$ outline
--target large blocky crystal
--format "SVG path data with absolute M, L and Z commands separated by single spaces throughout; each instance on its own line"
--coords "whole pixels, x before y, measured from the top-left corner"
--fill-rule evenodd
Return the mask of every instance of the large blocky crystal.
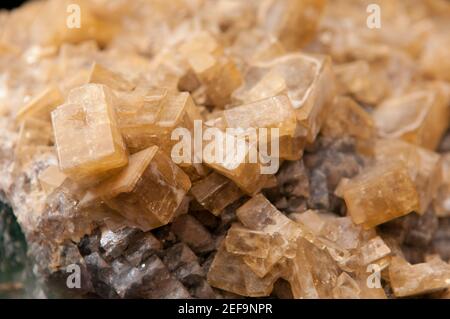
M 349 181 L 345 186 L 343 192 L 343 197 L 347 206 L 348 212 L 355 224 L 361 224 L 367 228 L 373 227 L 398 217 L 420 209 L 420 200 L 414 182 L 412 181 L 406 166 L 403 162 L 394 162 L 392 163 L 385 163 L 369 168 L 364 172 Z
M 389 279 L 395 296 L 399 297 L 403 297 L 429 293 L 450 288 L 450 265 L 439 258 L 440 257 L 433 258 L 424 263 L 412 265 L 401 257 L 396 256 L 392 258 L 389 269 Z
M 414 182 L 420 198 L 420 208 L 418 213 L 424 213 L 428 207 L 434 195 L 440 186 L 441 182 L 441 163 L 439 154 L 421 147 L 396 139 L 379 139 L 375 145 L 375 155 L 377 161 L 386 163 L 395 160 L 399 160 L 405 163 L 409 171 L 411 178 Z
M 95 84 L 88 84 L 71 91 L 66 103 L 60 106 L 52 112 L 52 120 L 59 161 L 60 170 L 72 179 L 84 183 L 92 183 L 112 170 L 120 168 L 127 164 L 128 158 L 126 149 L 117 125 L 114 107 L 114 96 L 110 89 L 103 85 Z
M 81 201 L 81 205 L 91 205 L 103 201 L 141 229 L 145 231 L 167 224 L 174 218 L 177 211 L 191 185 L 188 176 L 179 168 L 155 145 L 130 156 L 128 165 L 117 174 L 104 181 L 89 191 Z
M 284 159 L 293 160 L 300 158 L 303 150 L 302 145 L 296 136 L 296 130 L 297 126 L 295 113 L 287 95 L 279 95 L 236 107 L 228 109 L 223 112 L 223 118 L 227 127 L 236 128 L 241 128 L 245 130 L 254 129 L 259 138 L 264 140 L 260 142 L 267 144 L 267 148 L 271 150 L 271 145 L 272 139 L 278 139 L 279 151 L 279 156 Z M 278 129 L 278 131 L 273 137 L 270 129 Z M 258 130 L 264 130 L 262 133 Z
M 253 230 L 243 227 L 238 224 L 234 224 L 228 231 L 225 243 L 227 251 L 233 253 L 233 254 L 251 256 L 258 258 L 265 258 L 269 255 L 270 243 L 271 236 L 265 232 Z
M 373 113 L 374 120 L 378 129 L 379 136 L 387 138 L 400 138 L 411 143 L 433 150 L 435 149 L 448 126 L 449 109 L 448 106 L 448 99 L 442 90 L 439 86 L 434 86 L 429 89 L 413 92 L 400 97 L 395 97 L 387 100 L 377 107 Z
M 211 142 L 205 142 L 206 145 L 203 148 L 203 162 L 221 174 L 229 178 L 241 188 L 245 192 L 249 194 L 254 194 L 261 190 L 269 181 L 273 175 L 269 174 L 263 174 L 262 171 L 263 164 L 260 160 L 256 141 L 248 141 L 245 136 L 241 136 L 238 134 L 229 134 L 217 129 L 216 130 Z
M 33 98 L 30 102 L 25 105 L 17 112 L 16 117 L 20 122 L 27 118 L 36 118 L 49 121 L 50 117 L 51 111 L 58 106 L 63 103 L 63 97 L 60 91 L 57 86 L 53 85 L 46 89 L 37 96 Z
M 265 30 L 279 38 L 282 43 L 287 49 L 292 50 L 298 49 L 310 41 L 317 28 L 319 19 L 325 6 L 325 1 L 321 0 L 269 0 L 264 2 L 260 9 L 259 15 L 260 23 Z
M 221 175 L 215 172 L 214 172 L 192 185 L 190 192 L 199 203 L 215 215 L 219 215 L 227 206 L 231 204 L 244 195 L 242 191 L 232 181 Z
M 189 93 L 185 92 L 179 93 L 170 92 L 166 89 L 151 89 L 139 88 L 129 94 L 124 94 L 119 97 L 119 105 L 117 109 L 118 123 L 119 128 L 124 137 L 126 143 L 131 152 L 136 152 L 152 145 L 160 145 L 165 152 L 170 156 L 172 148 L 176 141 L 171 139 L 173 131 L 178 127 L 192 130 L 195 117 L 196 107 Z
M 333 100 L 335 93 L 334 75 L 331 66 L 331 61 L 327 56 L 297 53 L 284 55 L 267 62 L 261 62 L 252 64 L 245 75 L 244 85 L 239 88 L 233 95 L 234 99 L 242 103 L 254 102 L 254 99 L 258 99 L 267 98 L 282 93 L 286 90 L 288 95 L 295 110 L 299 126 L 297 130 L 297 135 L 306 138 L 307 142 L 312 143 L 320 130 Z M 269 86 L 270 90 L 261 90 L 256 88 Z

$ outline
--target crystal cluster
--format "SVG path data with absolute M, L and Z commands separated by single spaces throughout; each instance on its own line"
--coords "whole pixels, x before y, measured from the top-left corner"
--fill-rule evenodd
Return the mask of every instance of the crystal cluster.
M 449 289 L 450 232 L 449 33 L 450 4 L 442 0 L 415 1 L 381 0 L 382 28 L 371 28 L 366 0 L 222 0 L 128 1 L 46 0 L 29 2 L 12 11 L 0 11 L 0 197 L 11 206 L 24 233 L 37 270 L 49 285 L 41 293 L 50 298 L 56 292 L 73 297 L 134 298 L 221 298 L 236 297 L 325 298 L 447 297 Z M 66 266 L 76 263 L 82 271 L 82 290 L 75 292 L 66 288 Z

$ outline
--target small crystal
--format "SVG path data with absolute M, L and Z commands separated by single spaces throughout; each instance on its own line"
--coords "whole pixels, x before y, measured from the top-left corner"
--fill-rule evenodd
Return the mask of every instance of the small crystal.
M 268 32 L 276 36 L 288 50 L 294 50 L 303 46 L 311 40 L 317 28 L 319 19 L 325 6 L 325 1 L 321 0 L 270 0 L 264 2 L 260 8 L 259 17 L 262 27 Z
M 109 70 L 98 63 L 94 63 L 90 71 L 88 83 L 92 83 L 103 84 L 114 90 L 123 91 L 131 91 L 134 87 L 134 85 L 123 78 L 118 74 Z
M 431 150 L 435 149 L 448 126 L 448 121 L 449 113 L 447 99 L 440 88 L 437 87 L 432 89 L 422 91 L 418 91 L 399 97 L 395 97 L 387 100 L 377 107 L 373 113 L 374 120 L 377 127 L 379 135 L 386 138 L 400 138 L 406 141 Z
M 145 231 L 167 224 L 174 218 L 175 214 L 191 184 L 187 175 L 179 168 L 155 145 L 130 156 L 128 165 L 117 174 L 104 181 L 88 192 L 79 205 L 84 206 L 91 205 L 97 202 L 102 201 L 132 222 L 138 227 Z
M 224 208 L 243 196 L 242 191 L 231 181 L 225 177 L 215 172 L 214 172 L 203 179 L 195 183 L 192 187 L 190 192 L 199 203 L 215 215 L 217 216 L 221 214 Z
M 422 214 L 426 211 L 433 197 L 436 193 L 441 183 L 440 169 L 441 165 L 440 157 L 437 153 L 403 141 L 394 139 L 379 139 L 375 145 L 375 157 L 378 162 L 390 162 L 393 160 L 399 160 L 404 162 L 409 170 L 410 176 L 416 185 L 417 191 L 420 197 L 420 209 L 418 212 Z
M 412 265 L 399 256 L 396 256 L 392 258 L 389 268 L 389 278 L 394 293 L 396 297 L 403 297 L 429 293 L 450 288 L 450 265 L 436 257 L 428 262 Z
M 235 223 L 228 231 L 225 241 L 225 245 L 228 252 L 239 255 L 243 255 L 250 256 L 258 258 L 265 258 L 269 255 L 270 241 L 270 235 L 264 232 L 260 231 L 250 230 Z
M 58 154 L 60 170 L 74 180 L 84 183 L 90 183 L 104 177 L 107 172 L 122 167 L 127 164 L 127 151 L 117 126 L 114 109 L 114 95 L 106 86 L 95 84 L 87 84 L 70 92 L 67 102 L 56 109 L 52 113 L 52 121 Z
M 50 121 L 50 115 L 52 110 L 58 106 L 63 103 L 63 97 L 60 91 L 57 86 L 52 85 L 46 89 L 19 110 L 16 115 L 17 120 L 22 121 L 27 118 L 31 117 Z
M 51 165 L 48 167 L 43 171 L 39 174 L 39 178 L 40 184 L 43 190 L 48 194 L 49 194 L 63 183 L 67 177 L 67 176 L 60 171 L 58 167 L 54 165 Z
M 14 151 L 15 155 L 21 162 L 25 162 L 34 156 L 39 153 L 53 152 L 53 136 L 51 126 L 48 122 L 33 118 L 28 118 L 23 121 L 20 126 L 19 134 Z
M 362 224 L 365 228 L 370 228 L 411 212 L 419 210 L 419 197 L 414 184 L 409 175 L 408 169 L 403 162 L 394 162 L 382 164 L 369 168 L 364 172 L 349 181 L 345 186 L 343 192 L 343 197 L 346 203 L 349 214 L 355 224 Z
M 437 192 L 433 201 L 433 208 L 437 216 L 442 217 L 446 217 L 450 216 L 450 154 L 446 154 L 442 156 L 442 158 L 439 172 L 442 183 Z

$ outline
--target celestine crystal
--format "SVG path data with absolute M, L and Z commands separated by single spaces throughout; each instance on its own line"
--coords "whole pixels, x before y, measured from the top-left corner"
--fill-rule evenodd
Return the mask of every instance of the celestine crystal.
M 13 287 L 34 287 L 5 293 L 8 297 L 141 298 L 319 298 L 354 299 L 420 297 L 448 299 L 450 292 L 450 52 L 450 2 L 445 0 L 410 1 L 324 0 L 43 0 L 29 1 L 13 11 L 0 10 L 0 256 L 10 265 L 7 252 L 16 252 L 18 245 L 6 230 L 12 225 L 4 204 L 9 204 L 26 238 L 30 263 L 39 283 L 10 282 Z M 217 308 L 182 303 L 177 313 L 213 316 Z M 80 289 L 68 289 L 67 278 L 69 269 L 81 269 Z M 11 279 L 29 278 L 18 264 Z M 0 259 L 0 296 L 6 292 L 2 283 L 4 264 Z M 247 307 L 248 313 L 263 313 L 256 305 Z M 247 304 L 236 303 L 237 314 Z

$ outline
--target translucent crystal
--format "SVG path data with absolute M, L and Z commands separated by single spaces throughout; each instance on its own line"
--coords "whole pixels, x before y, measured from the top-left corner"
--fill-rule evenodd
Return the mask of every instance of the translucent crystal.
M 195 75 L 206 90 L 206 94 L 211 104 L 217 107 L 222 108 L 229 103 L 231 94 L 236 88 L 240 86 L 242 81 L 240 72 L 235 63 L 231 58 L 223 54 L 223 49 L 211 35 L 206 33 L 201 33 L 196 35 L 182 46 L 180 50 L 187 59 L 188 64 Z
M 339 94 L 350 94 L 357 100 L 364 103 L 375 105 L 379 103 L 384 97 L 388 91 L 387 83 L 381 75 L 373 69 L 367 61 L 361 60 L 339 65 L 334 67 Z
M 373 143 L 376 136 L 376 129 L 372 117 L 360 106 L 351 98 L 342 96 L 337 96 L 334 101 L 333 105 L 330 107 L 328 115 L 321 131 L 324 136 L 329 136 L 334 138 L 346 136 L 354 137 L 357 141 L 359 146 L 368 150 L 373 148 Z
M 262 174 L 261 168 L 263 164 L 260 161 L 257 148 L 257 143 L 247 141 L 238 134 L 227 134 L 222 131 L 216 130 L 216 135 L 211 143 L 206 141 L 203 147 L 203 154 L 208 153 L 206 157 L 203 155 L 203 162 L 207 165 L 228 178 L 238 185 L 240 189 L 249 194 L 254 194 L 261 190 L 266 184 L 272 175 L 268 174 Z
M 244 195 L 242 191 L 231 181 L 225 177 L 215 172 L 193 184 L 190 192 L 199 203 L 215 215 L 217 216 L 222 213 L 223 209 Z
M 287 94 L 295 110 L 299 126 L 297 131 L 297 135 L 305 137 L 308 142 L 312 142 L 317 135 L 324 121 L 333 100 L 335 92 L 334 85 L 334 77 L 331 67 L 331 61 L 327 57 L 319 55 L 312 55 L 296 53 L 292 54 L 284 55 L 267 62 L 261 62 L 252 64 L 245 75 L 244 81 L 244 85 L 233 93 L 233 98 L 242 103 L 254 102 L 253 99 L 258 99 L 267 98 L 287 90 Z M 257 87 L 267 87 L 270 82 L 270 89 L 266 91 L 260 91 Z
M 432 204 L 433 204 L 433 208 L 437 216 L 441 217 L 445 217 L 450 216 L 450 154 L 446 154 L 442 156 L 442 158 L 439 173 L 442 183 L 434 197 Z
M 57 86 L 52 85 L 47 88 L 37 96 L 25 105 L 17 112 L 16 117 L 20 122 L 27 118 L 36 118 L 49 121 L 50 119 L 50 115 L 52 110 L 64 102 L 62 94 Z
M 270 274 L 262 278 L 257 277 L 255 273 L 244 263 L 241 256 L 230 253 L 225 249 L 224 245 L 221 245 L 214 258 L 207 276 L 208 282 L 212 286 L 244 296 L 256 297 L 269 295 L 273 288 L 274 283 L 278 277 Z
M 412 296 L 416 295 L 423 294 L 445 289 L 450 287 L 450 265 L 438 258 L 433 259 L 427 262 L 413 265 L 410 264 L 401 257 L 396 256 L 392 258 L 389 268 L 389 278 L 395 296 L 400 297 Z
M 21 123 L 17 140 L 14 152 L 17 159 L 22 162 L 25 162 L 34 156 L 40 153 L 53 152 L 53 136 L 50 124 L 46 121 L 33 118 L 28 118 Z
M 62 183 L 66 180 L 67 176 L 62 173 L 57 166 L 53 165 L 51 165 L 48 167 L 39 174 L 39 181 L 42 188 L 47 194 L 50 194 L 53 190 L 62 185 Z
M 325 1 L 319 0 L 283 0 L 279 1 L 273 0 L 267 0 L 261 5 L 259 15 L 260 23 L 265 30 L 279 38 L 283 45 L 289 50 L 295 50 L 309 42 L 314 34 L 318 25 L 318 22 L 325 5 Z
M 185 128 L 189 130 L 193 129 L 193 123 L 196 107 L 189 93 L 185 92 L 179 93 L 170 92 L 165 89 L 148 89 L 140 88 L 131 93 L 120 96 L 120 101 L 117 109 L 118 123 L 119 128 L 124 137 L 126 143 L 131 152 L 136 152 L 152 145 L 160 145 L 167 155 L 171 154 L 172 148 L 176 141 L 171 139 L 172 131 L 178 127 Z
M 114 95 L 106 86 L 95 84 L 87 84 L 70 92 L 67 102 L 56 109 L 52 112 L 52 121 L 58 154 L 60 170 L 74 180 L 89 184 L 112 170 L 122 167 L 128 163 L 127 152 L 121 135 L 118 129 L 114 109 Z
M 233 224 L 231 228 L 228 231 L 225 241 L 225 246 L 228 252 L 239 255 L 243 255 L 250 256 L 258 258 L 265 258 L 269 255 L 270 241 L 271 236 L 264 232 L 260 231 L 250 230 L 238 224 Z
M 408 169 L 412 180 L 413 180 L 420 198 L 420 208 L 418 212 L 422 214 L 426 211 L 433 197 L 441 183 L 441 166 L 440 155 L 434 152 L 418 146 L 396 139 L 379 139 L 375 145 L 375 152 L 376 160 L 380 162 L 390 162 L 393 160 L 399 160 L 404 162 Z
M 349 181 L 345 186 L 342 194 L 347 206 L 348 212 L 355 224 L 362 224 L 365 228 L 370 228 L 411 212 L 419 209 L 420 202 L 419 197 L 414 184 L 409 175 L 408 169 L 403 162 L 394 162 L 392 163 L 385 163 L 369 168 L 364 172 Z
M 82 207 L 103 201 L 141 229 L 145 231 L 167 224 L 174 218 L 175 214 L 191 184 L 187 175 L 179 168 L 155 145 L 130 156 L 128 165 L 117 174 L 104 181 L 87 193 L 81 203 Z
M 440 88 L 436 87 L 435 88 L 423 91 L 418 91 L 399 97 L 392 98 L 385 101 L 374 110 L 373 115 L 380 136 L 388 138 L 400 138 L 411 143 L 433 150 L 435 149 L 448 126 L 448 121 L 449 111 L 447 105 L 448 101 Z
M 114 90 L 123 91 L 131 91 L 134 87 L 134 85 L 126 80 L 117 73 L 111 71 L 98 63 L 94 63 L 90 71 L 88 83 L 92 83 L 103 84 Z

